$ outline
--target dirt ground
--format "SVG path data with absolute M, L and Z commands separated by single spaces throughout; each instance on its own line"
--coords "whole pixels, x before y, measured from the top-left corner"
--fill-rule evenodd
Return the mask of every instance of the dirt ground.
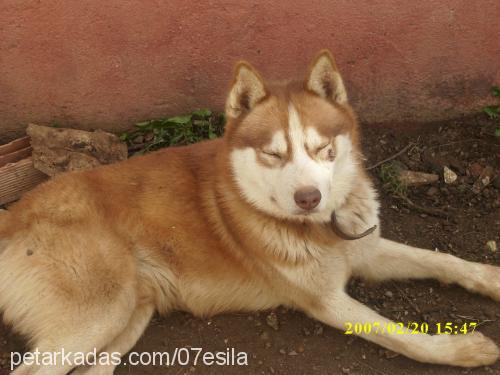
M 393 197 L 382 185 L 376 168 L 371 172 L 380 190 L 382 205 L 382 232 L 385 237 L 421 247 L 440 250 L 473 261 L 500 265 L 500 251 L 494 251 L 485 246 L 489 240 L 500 244 L 500 177 L 477 194 L 471 189 L 484 167 L 490 166 L 499 170 L 500 146 L 494 135 L 494 124 L 480 118 L 472 118 L 420 128 L 406 129 L 403 125 L 398 130 L 364 126 L 364 148 L 369 166 L 394 154 L 412 142 L 412 146 L 396 160 L 411 170 L 440 173 L 439 183 L 415 188 L 408 188 L 407 197 L 420 207 L 409 206 L 399 198 Z M 123 366 L 117 370 L 118 375 L 134 374 L 381 374 L 500 374 L 500 363 L 488 367 L 468 369 L 422 364 L 387 351 L 375 345 L 315 322 L 301 313 L 280 308 L 275 311 L 250 314 L 232 314 L 219 316 L 206 320 L 197 319 L 185 313 L 174 313 L 167 317 L 155 318 L 134 350 L 138 352 L 174 352 L 175 348 L 201 347 L 205 351 L 225 351 L 229 347 L 248 354 L 248 367 L 191 365 L 170 367 L 148 366 L 139 367 Z M 436 322 L 460 324 L 466 322 L 478 322 L 478 330 L 500 343 L 500 304 L 478 295 L 471 294 L 456 286 L 447 286 L 434 281 L 391 282 L 369 285 L 359 280 L 353 280 L 349 287 L 350 294 L 393 320 L 427 322 L 431 326 Z M 0 326 L 0 375 L 8 374 L 9 352 L 23 350 L 23 341 L 10 333 L 8 329 Z M 448 166 L 458 174 L 458 180 L 452 184 L 443 183 L 442 164 Z M 441 210 L 434 212 L 427 212 L 428 208 Z M 450 216 L 442 216 L 442 210 Z

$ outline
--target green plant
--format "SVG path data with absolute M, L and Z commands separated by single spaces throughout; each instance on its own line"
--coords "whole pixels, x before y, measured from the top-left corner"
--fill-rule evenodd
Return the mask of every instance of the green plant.
M 213 112 L 207 109 L 200 109 L 189 114 L 145 121 L 136 124 L 134 130 L 123 133 L 120 138 L 127 143 L 129 149 L 134 155 L 141 154 L 161 148 L 170 146 L 191 144 L 206 139 L 213 139 L 222 135 L 224 130 L 225 118 L 223 114 Z
M 488 106 L 483 108 L 483 110 L 490 118 L 491 119 L 495 119 L 499 118 L 500 120 L 500 104 L 496 104 L 498 105 L 494 105 Z M 493 87 L 492 88 L 492 95 L 496 97 L 500 97 L 500 87 L 496 86 L 495 86 Z M 500 121 L 498 121 L 498 127 L 495 132 L 495 136 L 500 137 Z
M 378 174 L 383 184 L 383 188 L 392 194 L 400 196 L 405 196 L 407 192 L 407 186 L 403 183 L 401 181 L 399 177 L 400 168 L 398 167 L 397 163 L 393 162 L 388 162 L 380 166 Z

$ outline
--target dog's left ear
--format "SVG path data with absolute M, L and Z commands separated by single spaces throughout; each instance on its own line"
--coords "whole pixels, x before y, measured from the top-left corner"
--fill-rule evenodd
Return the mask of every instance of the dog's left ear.
M 319 96 L 328 100 L 342 104 L 346 104 L 348 100 L 344 84 L 333 57 L 331 53 L 327 50 L 322 50 L 313 61 L 309 73 L 306 83 L 307 89 L 313 92 Z
M 267 91 L 262 78 L 258 72 L 247 62 L 241 61 L 236 66 L 233 81 L 226 103 L 226 116 L 236 118 L 248 112 L 255 107 L 255 105 L 267 96 Z

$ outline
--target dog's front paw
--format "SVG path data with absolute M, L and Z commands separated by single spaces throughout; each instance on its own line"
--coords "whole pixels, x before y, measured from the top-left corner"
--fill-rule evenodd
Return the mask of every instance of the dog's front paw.
M 468 335 L 446 336 L 449 340 L 446 346 L 450 349 L 450 365 L 466 367 L 475 367 L 479 366 L 490 365 L 496 362 L 500 355 L 500 350 L 496 344 L 490 339 L 479 332 L 476 332 Z
M 494 300 L 500 302 L 500 267 L 489 265 L 482 265 L 478 273 L 480 277 L 480 281 L 476 283 L 473 288 L 475 291 L 490 297 Z

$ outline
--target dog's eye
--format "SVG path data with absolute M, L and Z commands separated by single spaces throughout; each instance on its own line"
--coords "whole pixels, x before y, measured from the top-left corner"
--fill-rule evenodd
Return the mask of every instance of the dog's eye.
M 267 151 L 263 150 L 262 153 L 267 156 L 274 159 L 281 160 L 282 158 L 281 154 L 277 152 L 271 151 Z

